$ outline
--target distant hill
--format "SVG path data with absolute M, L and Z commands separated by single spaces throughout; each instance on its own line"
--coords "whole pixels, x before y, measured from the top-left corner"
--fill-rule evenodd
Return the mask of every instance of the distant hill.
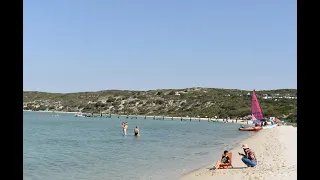
M 251 114 L 251 91 L 232 89 L 204 88 L 189 88 L 185 89 L 164 89 L 144 91 L 114 90 L 108 90 L 95 92 L 61 93 L 52 93 L 28 91 L 23 92 L 24 100 L 24 110 L 33 110 L 37 111 L 44 110 L 65 111 L 76 112 L 80 111 L 84 112 L 122 114 L 155 115 L 186 116 L 196 117 L 197 116 L 205 117 L 206 116 L 211 117 L 215 116 L 224 117 L 245 117 Z M 268 117 L 272 116 L 296 119 L 297 89 L 278 89 L 276 90 L 265 90 L 256 92 L 265 116 Z

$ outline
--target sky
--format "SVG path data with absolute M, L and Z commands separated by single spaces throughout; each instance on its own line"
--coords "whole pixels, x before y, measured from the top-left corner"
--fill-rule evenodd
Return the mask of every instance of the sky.
M 34 91 L 57 92 L 61 93 L 87 91 L 95 91 L 111 89 L 132 90 L 169 89 L 200 87 L 253 90 L 297 88 L 297 2 L 289 0 L 144 0 L 29 0 L 24 2 L 23 57 L 23 85 L 25 91 Z

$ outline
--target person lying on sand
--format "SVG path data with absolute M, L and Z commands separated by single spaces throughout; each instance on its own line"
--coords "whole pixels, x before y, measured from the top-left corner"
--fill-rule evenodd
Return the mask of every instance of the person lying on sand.
M 247 144 L 243 144 L 242 147 L 244 151 L 244 154 L 239 152 L 239 155 L 244 156 L 241 159 L 243 163 L 247 165 L 249 167 L 253 167 L 257 165 L 257 160 L 254 152 L 249 148 Z
M 136 128 L 134 130 L 134 136 L 138 136 L 136 137 L 140 136 L 138 127 L 136 125 Z
M 225 164 L 230 162 L 230 157 L 227 156 L 228 152 L 226 149 L 223 153 L 223 155 L 221 159 L 222 160 L 218 160 L 215 165 L 215 169 L 218 169 L 221 164 Z

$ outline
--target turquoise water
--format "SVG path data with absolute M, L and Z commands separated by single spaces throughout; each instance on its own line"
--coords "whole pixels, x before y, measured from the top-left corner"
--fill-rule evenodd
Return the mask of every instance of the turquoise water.
M 202 121 L 185 121 L 166 119 L 168 120 L 154 120 L 151 118 L 129 119 L 123 118 L 85 118 L 75 117 L 71 114 L 59 114 L 59 117 L 52 116 L 52 113 L 30 112 L 24 112 L 23 129 L 23 168 L 24 180 L 126 180 L 134 179 L 135 180 L 176 180 L 182 175 L 207 165 L 220 158 L 221 152 L 225 149 L 229 149 L 241 141 L 249 136 L 249 132 L 241 132 L 237 130 L 238 124 L 212 122 Z M 127 137 L 121 134 L 121 122 L 126 120 L 129 124 Z M 140 129 L 141 135 L 137 140 L 133 135 L 133 129 L 137 124 Z

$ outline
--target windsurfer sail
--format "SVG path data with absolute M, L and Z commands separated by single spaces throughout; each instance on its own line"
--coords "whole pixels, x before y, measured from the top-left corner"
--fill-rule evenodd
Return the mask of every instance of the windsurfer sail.
M 255 90 L 253 90 L 252 97 L 251 112 L 252 110 L 252 118 L 253 124 L 258 123 L 264 122 L 265 120 L 265 119 L 262 112 L 259 102 L 256 95 Z

